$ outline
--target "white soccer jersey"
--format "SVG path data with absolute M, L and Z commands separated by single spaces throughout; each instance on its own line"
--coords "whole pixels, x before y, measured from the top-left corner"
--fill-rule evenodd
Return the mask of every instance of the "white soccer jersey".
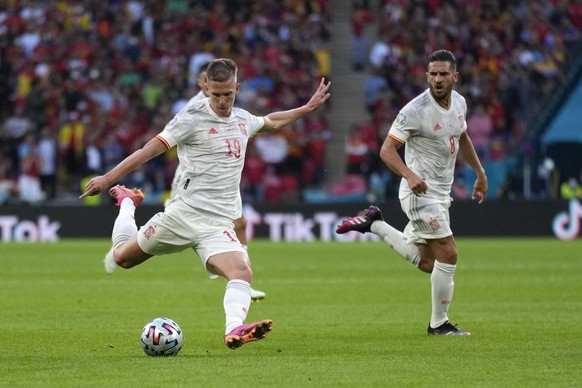
M 180 163 L 178 163 L 171 185 L 172 191 L 172 196 L 176 190 L 175 190 L 181 178 L 182 170 Z M 186 109 L 195 103 L 205 98 L 207 98 L 201 89 L 197 94 L 192 97 L 191 98 L 184 107 Z
M 406 143 L 405 150 L 405 161 L 408 167 L 427 182 L 429 189 L 425 195 L 429 198 L 434 198 L 438 200 L 449 200 L 451 188 L 454 177 L 454 169 L 459 147 L 459 137 L 466 129 L 466 114 L 467 108 L 465 98 L 455 91 L 452 92 L 451 105 L 447 111 L 438 104 L 427 89 L 403 107 L 392 124 L 388 136 L 402 143 Z M 399 198 L 403 198 L 412 192 L 404 178 L 400 186 Z
M 182 172 L 176 195 L 192 207 L 211 213 L 228 217 L 232 219 L 238 218 L 243 213 L 239 188 L 248 140 L 265 124 L 264 118 L 255 116 L 243 109 L 234 107 L 230 117 L 218 116 L 211 108 L 207 97 L 184 108 L 171 120 L 157 137 L 169 149 L 177 144 L 177 152 Z

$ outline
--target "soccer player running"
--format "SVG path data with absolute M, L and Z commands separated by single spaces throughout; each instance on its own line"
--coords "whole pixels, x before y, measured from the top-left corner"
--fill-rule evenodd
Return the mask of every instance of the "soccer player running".
M 233 221 L 242 214 L 241 198 L 239 188 L 248 139 L 257 133 L 276 131 L 318 109 L 330 98 L 329 90 L 331 83 L 322 79 L 316 91 L 305 105 L 293 109 L 271 113 L 261 118 L 234 106 L 235 98 L 240 88 L 237 78 L 237 65 L 232 59 L 219 58 L 210 62 L 207 71 L 206 91 L 209 97 L 181 110 L 169 121 L 161 132 L 104 175 L 91 178 L 80 198 L 98 194 L 146 162 L 175 146 L 183 171 L 175 197 L 164 211 L 156 214 L 138 230 L 134 217 L 136 208 L 143 201 L 144 195 L 140 190 L 117 185 L 108 190 L 120 208 L 112 230 L 112 247 L 105 258 L 124 268 L 131 268 L 144 262 L 153 256 L 174 253 L 191 247 L 197 252 L 211 279 L 222 275 L 227 281 L 223 304 L 225 315 L 225 345 L 232 349 L 265 337 L 271 329 L 272 321 L 268 319 L 249 324 L 244 324 L 251 303 L 250 290 L 252 272 L 245 250 L 239 242 L 233 229 Z
M 207 69 L 209 63 L 204 63 L 199 70 L 197 80 L 197 84 L 200 89 L 198 93 L 191 98 L 186 104 L 186 108 L 207 97 L 206 91 Z M 233 221 L 235 234 L 242 245 L 248 251 L 247 239 L 246 234 L 247 220 L 242 213 L 241 216 Z M 167 207 L 177 192 L 177 188 L 182 176 L 182 168 L 180 163 L 178 163 L 171 185 L 171 190 L 169 198 L 165 201 L 164 206 Z M 266 295 L 265 291 L 258 290 L 251 287 L 250 289 L 251 301 L 258 301 L 264 299 Z M 114 271 L 117 266 L 114 261 L 105 261 L 106 272 L 110 273 Z M 247 259 L 249 259 L 247 253 Z
M 421 270 L 431 274 L 432 313 L 427 332 L 431 335 L 470 335 L 470 333 L 457 327 L 449 322 L 448 311 L 452 300 L 454 284 L 453 279 L 457 262 L 457 248 L 449 223 L 450 192 L 454 177 L 454 168 L 458 152 L 478 175 L 471 195 L 481 203 L 485 200 L 488 189 L 487 177 L 468 135 L 466 121 L 467 113 L 466 100 L 452 88 L 458 79 L 455 56 L 450 51 L 440 50 L 429 55 L 426 75 L 429 88 L 405 105 L 395 119 L 380 152 L 380 157 L 389 168 L 403 178 L 400 185 L 399 194 L 400 203 L 409 220 L 403 233 L 384 222 L 380 209 L 375 206 L 371 206 L 356 216 L 349 218 L 336 228 L 336 232 L 340 235 L 349 231 L 372 232 L 383 238 L 397 253 Z M 397 151 L 405 143 L 405 163 Z

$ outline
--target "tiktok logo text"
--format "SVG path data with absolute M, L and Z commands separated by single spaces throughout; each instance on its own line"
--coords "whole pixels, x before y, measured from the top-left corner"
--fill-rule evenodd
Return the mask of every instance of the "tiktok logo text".
M 569 202 L 569 212 L 561 212 L 556 215 L 553 220 L 552 226 L 554 234 L 560 239 L 567 240 L 575 239 L 580 234 L 580 221 L 582 218 L 582 205 L 576 200 L 574 199 Z
M 21 220 L 15 216 L 0 216 L 0 234 L 2 242 L 54 242 L 59 240 L 58 231 L 62 225 L 58 222 L 54 221 L 51 222 L 48 217 L 43 215 L 38 217 L 38 221 L 36 222 L 29 220 Z

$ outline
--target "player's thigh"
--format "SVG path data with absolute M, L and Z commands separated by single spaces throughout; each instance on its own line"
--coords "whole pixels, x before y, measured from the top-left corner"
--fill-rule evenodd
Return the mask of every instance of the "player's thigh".
M 200 230 L 198 242 L 194 248 L 208 272 L 209 277 L 213 278 L 218 275 L 222 275 L 228 278 L 226 274 L 232 272 L 228 262 L 223 263 L 223 260 L 210 259 L 225 254 L 225 258 L 234 260 L 233 268 L 243 268 L 243 271 L 250 271 L 250 269 L 245 249 L 238 239 L 233 229 L 232 222 L 224 222 L 222 223 L 215 219 L 206 221 L 204 226 L 204 230 Z
M 210 257 L 207 261 L 207 268 L 213 272 L 222 276 L 229 280 L 236 279 L 240 279 L 251 283 L 252 277 L 252 272 L 245 253 L 236 251 L 230 251 L 228 252 L 219 253 Z

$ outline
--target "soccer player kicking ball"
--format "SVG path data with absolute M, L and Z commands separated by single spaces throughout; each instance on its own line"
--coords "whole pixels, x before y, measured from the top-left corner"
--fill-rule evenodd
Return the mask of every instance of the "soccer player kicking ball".
M 199 88 L 199 92 L 189 99 L 186 105 L 187 108 L 201 100 L 208 97 L 206 88 L 207 78 L 207 68 L 210 63 L 204 63 L 199 70 L 197 80 L 197 84 Z M 235 234 L 242 245 L 248 252 L 248 247 L 246 233 L 247 221 L 244 215 L 242 215 L 233 221 Z M 164 206 L 168 206 L 175 195 L 179 184 L 181 180 L 183 170 L 179 162 L 178 164 L 171 184 L 171 190 L 169 198 L 165 201 Z M 266 292 L 252 288 L 250 288 L 251 301 L 258 301 L 263 300 L 266 296 Z M 106 265 L 106 271 L 111 272 L 107 267 L 107 262 Z M 250 260 L 250 259 L 247 253 L 247 259 Z M 116 268 L 115 264 L 112 268 Z
M 104 259 L 125 269 L 141 264 L 153 256 L 178 252 L 191 248 L 197 252 L 211 279 L 221 276 L 227 279 L 223 304 L 225 315 L 225 327 L 224 344 L 231 349 L 235 349 L 247 343 L 262 339 L 271 331 L 272 321 L 267 319 L 244 325 L 251 304 L 250 287 L 252 272 L 244 247 L 237 239 L 232 222 L 243 213 L 239 188 L 248 139 L 260 132 L 276 131 L 320 108 L 330 97 L 329 89 L 331 84 L 322 79 L 316 91 L 305 105 L 293 109 L 271 113 L 263 117 L 256 116 L 243 109 L 234 107 L 235 98 L 240 88 L 237 78 L 237 66 L 231 59 L 219 58 L 210 62 L 207 69 L 206 91 L 209 97 L 179 111 L 160 133 L 104 175 L 91 178 L 80 198 L 98 194 L 145 163 L 175 146 L 183 170 L 176 195 L 164 211 L 156 214 L 138 231 L 134 216 L 136 208 L 144 200 L 141 191 L 117 185 L 108 191 L 121 208 L 113 226 L 112 247 Z
M 388 167 L 402 178 L 399 191 L 401 206 L 410 221 L 402 233 L 384 221 L 380 209 L 373 205 L 356 216 L 349 218 L 336 228 L 336 233 L 341 234 L 356 230 L 361 233 L 372 232 L 383 238 L 397 253 L 421 270 L 431 274 L 432 314 L 427 331 L 429 335 L 470 335 L 470 333 L 457 327 L 449 322 L 448 311 L 452 300 L 454 284 L 453 280 L 457 262 L 457 250 L 449 220 L 450 195 L 456 159 L 458 152 L 478 175 L 471 196 L 482 204 L 488 190 L 487 177 L 468 135 L 466 121 L 467 109 L 465 99 L 452 88 L 457 79 L 456 59 L 450 51 L 440 50 L 428 55 L 427 79 L 429 88 L 404 106 L 394 121 L 380 152 L 380 157 Z M 405 142 L 405 164 L 397 151 Z

